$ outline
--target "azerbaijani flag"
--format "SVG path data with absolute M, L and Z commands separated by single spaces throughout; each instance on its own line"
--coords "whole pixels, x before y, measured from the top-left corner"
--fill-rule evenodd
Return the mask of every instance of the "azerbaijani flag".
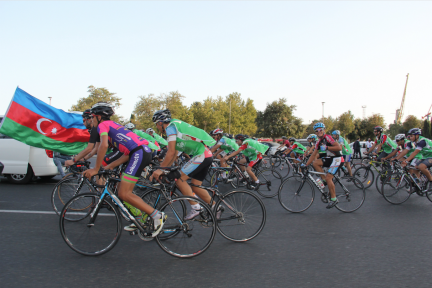
M 36 98 L 19 88 L 17 88 L 3 120 L 0 124 L 0 133 L 4 134 L 28 145 L 51 150 L 69 155 L 77 154 L 86 147 L 90 136 L 82 121 L 82 116 L 78 114 L 66 112 L 60 109 L 55 108 Z

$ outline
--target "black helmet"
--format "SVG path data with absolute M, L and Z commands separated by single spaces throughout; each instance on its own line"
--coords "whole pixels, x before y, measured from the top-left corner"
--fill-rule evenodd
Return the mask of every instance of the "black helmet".
M 374 131 L 376 131 L 383 132 L 383 128 L 380 126 L 376 126 L 375 128 L 374 126 Z
M 410 135 L 421 135 L 421 129 L 419 128 L 413 128 L 409 130 L 407 134 Z
M 82 118 L 85 119 L 90 119 L 91 117 L 91 109 L 86 109 L 82 114 Z
M 289 142 L 296 141 L 296 139 L 292 137 L 290 137 L 289 140 Z
M 238 140 L 243 141 L 247 138 L 246 135 L 241 134 L 237 134 L 236 136 L 235 134 L 235 139 Z
M 106 118 L 108 118 L 114 114 L 113 104 L 112 106 L 111 104 L 104 102 L 99 102 L 95 104 L 94 104 L 91 109 L 91 114 L 100 115 Z
M 165 109 L 163 110 L 159 110 L 155 112 L 152 118 L 152 121 L 155 123 L 161 121 L 165 123 L 167 123 L 171 121 L 171 113 L 169 109 Z

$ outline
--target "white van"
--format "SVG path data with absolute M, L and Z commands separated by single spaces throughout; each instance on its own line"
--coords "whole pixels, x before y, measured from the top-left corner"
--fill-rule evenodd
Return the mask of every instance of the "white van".
M 50 179 L 59 174 L 57 168 L 54 163 L 52 157 L 52 151 L 46 150 L 39 148 L 33 147 L 18 141 L 0 133 L 0 173 L 7 177 L 10 182 L 18 184 L 25 184 L 29 182 L 36 176 L 45 179 Z M 4 116 L 0 114 L 0 124 Z

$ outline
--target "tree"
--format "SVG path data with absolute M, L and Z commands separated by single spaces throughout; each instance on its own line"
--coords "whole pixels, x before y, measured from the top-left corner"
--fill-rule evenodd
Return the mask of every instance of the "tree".
M 153 115 L 156 111 L 161 109 L 161 103 L 160 99 L 153 94 L 149 94 L 146 96 L 139 96 L 139 101 L 135 105 L 133 113 L 135 116 L 135 124 L 138 129 L 143 129 L 152 128 L 156 129 L 152 120 Z
M 405 120 L 402 124 L 402 125 L 404 129 L 406 134 L 410 129 L 415 128 L 422 128 L 422 124 L 424 124 L 418 118 L 412 115 L 408 115 Z
M 171 112 L 172 118 L 178 119 L 191 124 L 193 123 L 193 115 L 189 110 L 188 106 L 183 105 L 182 100 L 186 97 L 182 95 L 177 91 L 173 91 L 166 94 L 162 94 L 160 98 L 161 100 L 161 105 L 164 107 L 160 109 L 169 109 Z
M 430 122 L 426 119 L 425 118 L 423 125 L 422 135 L 427 138 L 430 139 L 432 135 L 431 134 L 431 129 Z
M 121 98 L 117 97 L 115 93 L 109 92 L 109 90 L 105 88 L 95 88 L 94 86 L 90 85 L 87 92 L 90 93 L 87 97 L 80 98 L 77 104 L 72 106 L 69 111 L 83 111 L 91 108 L 95 104 L 99 102 L 106 102 L 112 104 L 115 108 L 119 108 L 121 104 L 120 102 Z M 112 115 L 111 119 L 122 124 L 125 120 L 117 115 Z
M 351 112 L 351 110 L 340 115 L 337 119 L 337 124 L 335 128 L 341 131 L 341 133 L 345 138 L 345 136 L 353 131 L 355 127 L 354 122 L 354 116 Z
M 386 134 L 390 136 L 393 140 L 397 134 L 404 134 L 405 132 L 403 126 L 401 124 L 397 124 L 397 123 L 395 124 L 391 124 L 390 123 L 389 128 L 386 132 Z
M 258 127 L 257 136 L 262 137 L 268 137 L 275 138 L 283 136 L 289 136 L 298 138 L 302 136 L 307 127 L 304 125 L 302 125 L 302 120 L 294 116 L 293 113 L 296 107 L 295 105 L 287 106 L 285 98 L 282 98 L 277 101 L 273 101 L 272 103 L 267 103 L 266 109 L 262 112 L 258 112 L 257 115 L 256 123 Z

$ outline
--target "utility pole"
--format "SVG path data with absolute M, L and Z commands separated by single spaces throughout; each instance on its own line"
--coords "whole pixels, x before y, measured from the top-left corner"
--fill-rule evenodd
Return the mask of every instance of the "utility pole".
M 326 102 L 322 102 L 322 121 L 324 121 L 324 103 Z
M 230 106 L 229 121 L 229 134 L 231 134 L 230 131 L 231 115 L 231 98 L 230 100 Z
M 367 118 L 366 117 L 366 107 L 368 107 L 364 105 L 363 107 L 362 105 L 363 111 L 363 119 Z
M 51 101 L 52 97 L 48 97 L 50 102 L 49 101 L 49 105 L 51 105 Z

